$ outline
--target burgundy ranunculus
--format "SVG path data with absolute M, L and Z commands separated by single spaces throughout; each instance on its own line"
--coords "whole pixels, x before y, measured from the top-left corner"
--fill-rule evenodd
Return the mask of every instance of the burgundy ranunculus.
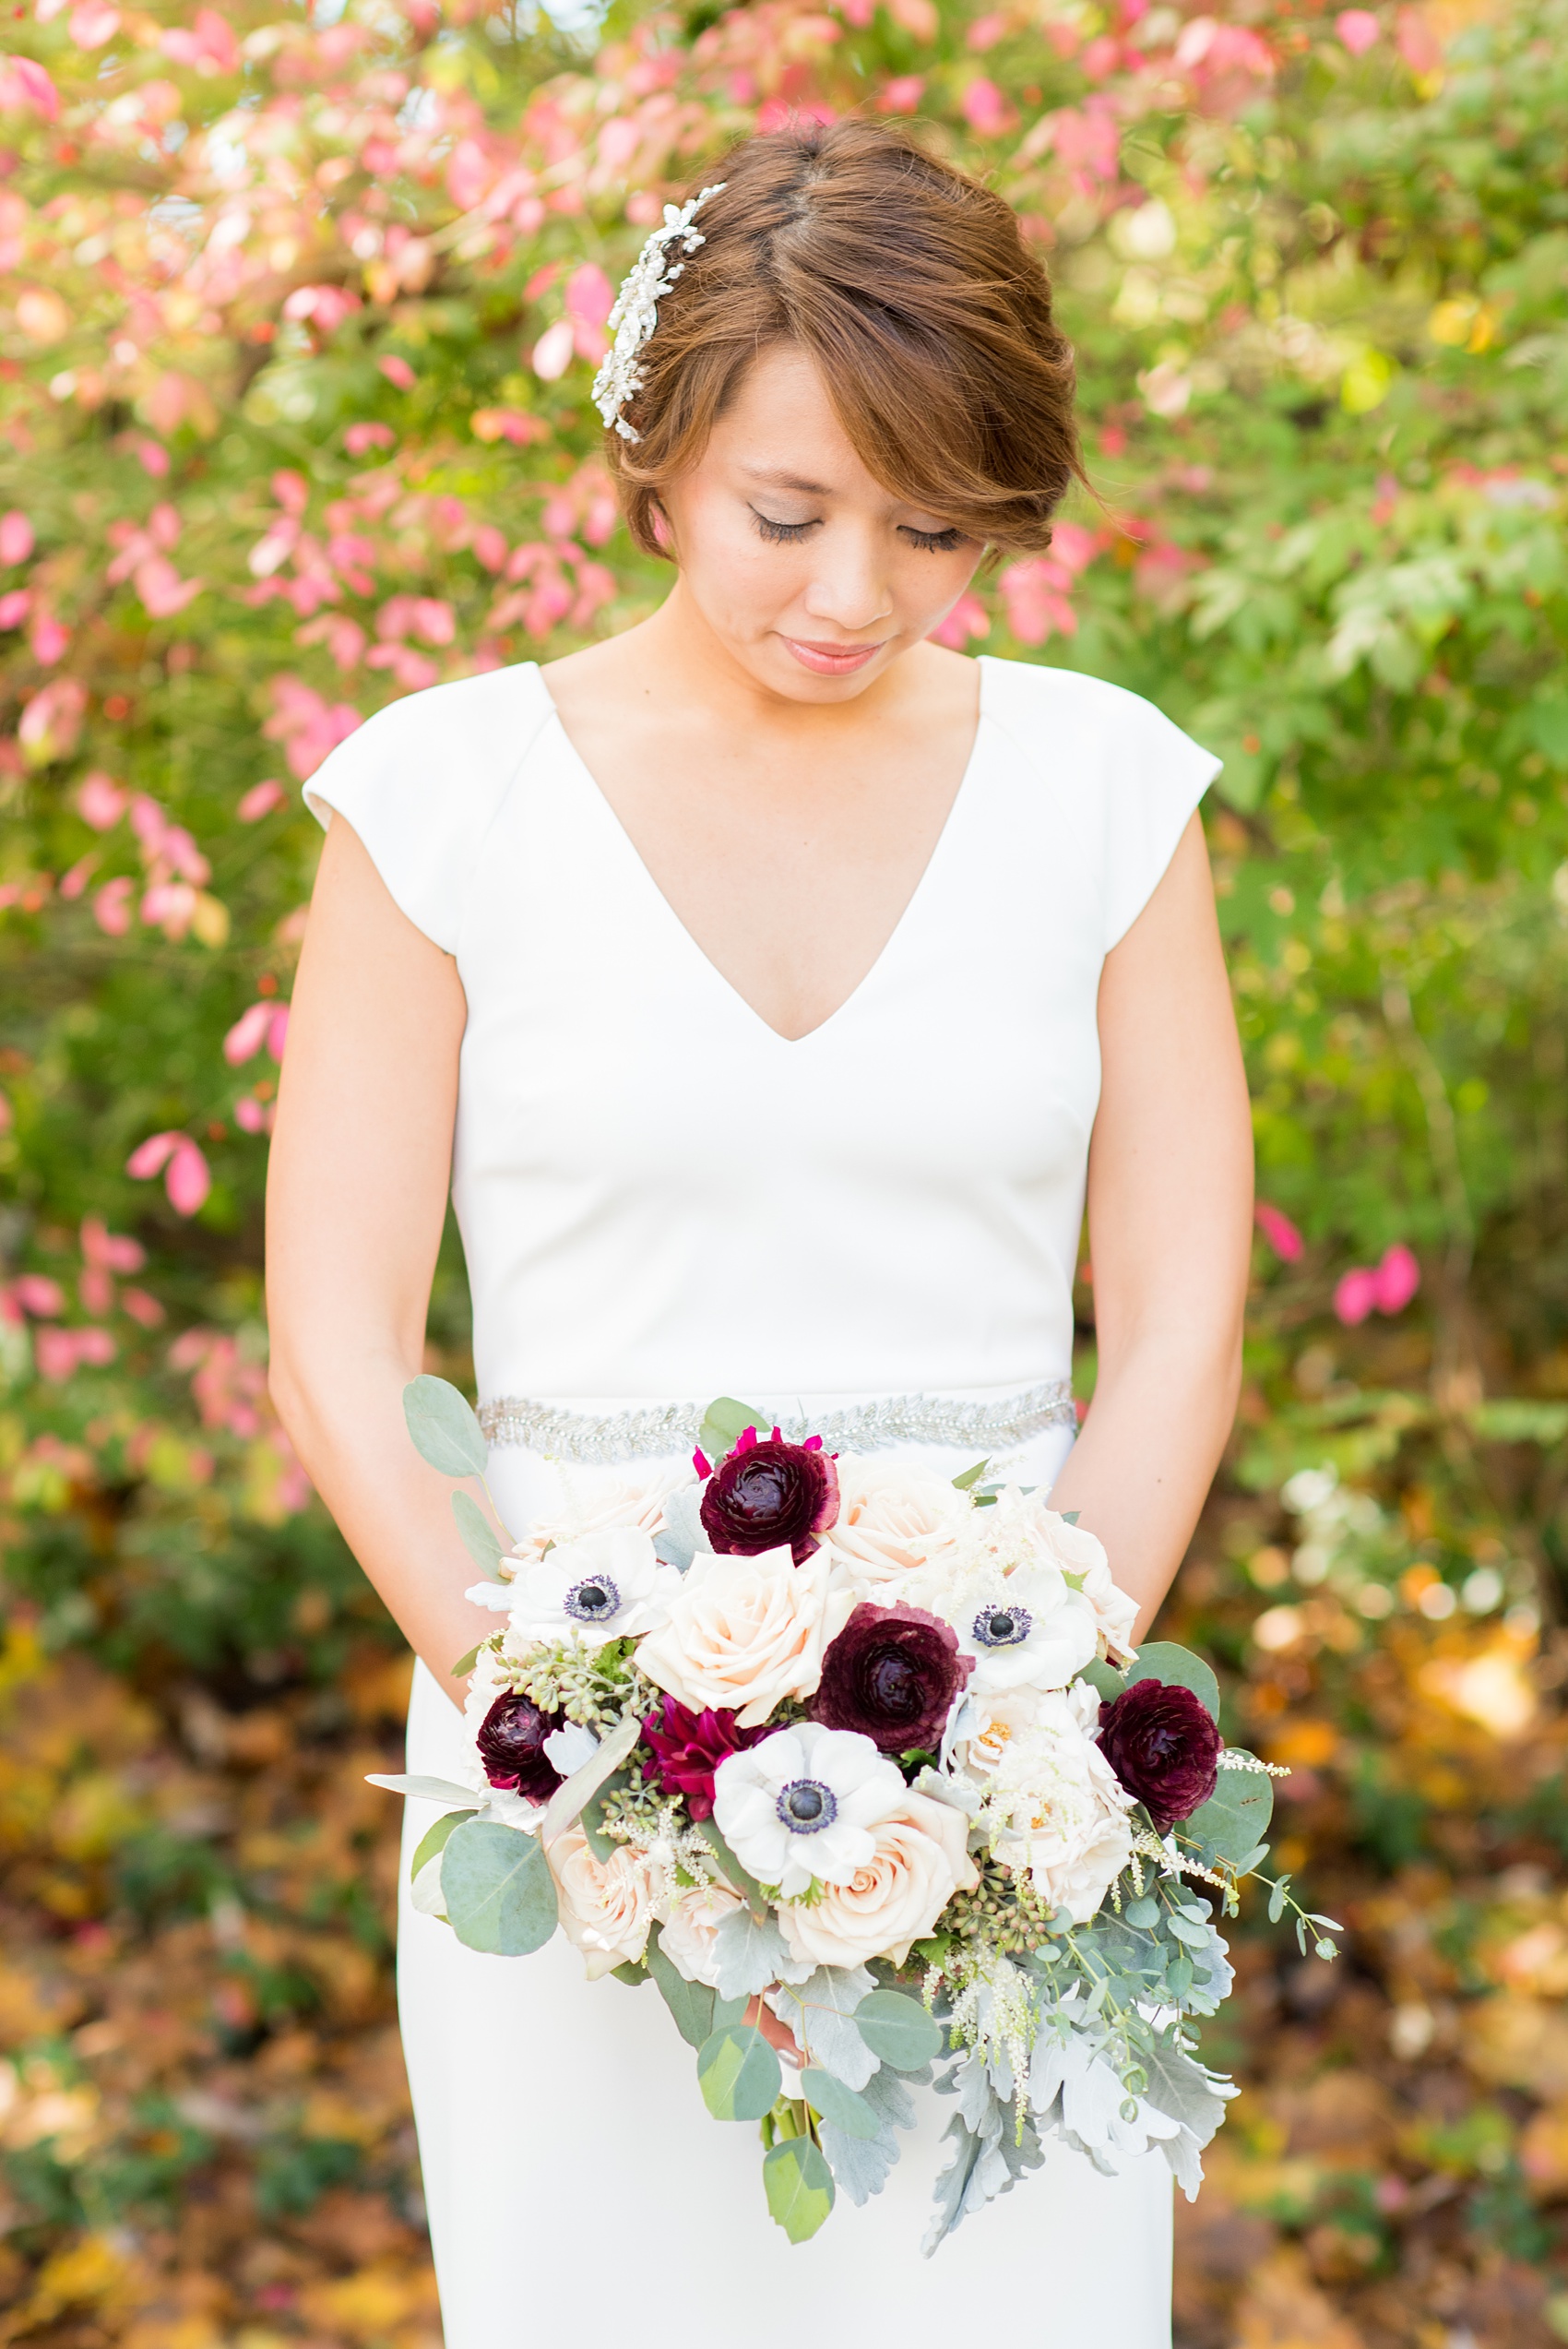
M 667 1694 L 657 1711 L 643 1720 L 643 1740 L 652 1750 L 643 1768 L 643 1779 L 654 1782 L 667 1794 L 683 1795 L 692 1818 L 700 1821 L 713 1815 L 715 1771 L 725 1759 L 754 1745 L 771 1732 L 766 1723 L 750 1728 L 740 1728 L 735 1712 L 707 1710 L 696 1714 Z
M 1134 1683 L 1100 1710 L 1099 1749 L 1126 1790 L 1144 1804 L 1157 1830 L 1163 1834 L 1213 1796 L 1222 1743 L 1217 1723 L 1196 1694 L 1187 1687 L 1146 1680 Z
M 525 1695 L 508 1692 L 493 1704 L 477 1735 L 477 1747 L 489 1784 L 499 1790 L 513 1791 L 537 1803 L 546 1803 L 564 1780 L 542 1751 L 544 1740 L 565 1723 L 564 1713 L 543 1711 Z
M 840 1502 L 836 1463 L 815 1438 L 800 1445 L 783 1441 L 776 1428 L 771 1440 L 758 1440 L 754 1430 L 748 1430 L 713 1473 L 705 1488 L 700 1507 L 701 1522 L 716 1552 L 754 1556 L 787 1543 L 797 1566 L 819 1547 L 818 1537 L 836 1521 Z
M 956 1632 L 937 1617 L 906 1604 L 887 1607 L 861 1604 L 826 1651 L 819 1687 L 809 1705 L 813 1719 L 829 1727 L 865 1735 L 885 1752 L 897 1755 L 912 1748 L 937 1749 L 953 1700 L 972 1671 L 972 1660 L 960 1654 Z

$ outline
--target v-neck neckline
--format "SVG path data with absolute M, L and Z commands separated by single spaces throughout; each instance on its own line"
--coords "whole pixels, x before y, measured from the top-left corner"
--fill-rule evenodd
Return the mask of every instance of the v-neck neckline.
M 979 763 L 987 719 L 988 662 L 985 656 L 977 656 L 980 687 L 974 734 L 960 779 L 921 871 L 876 955 L 848 995 L 824 1019 L 797 1037 L 787 1036 L 771 1023 L 719 966 L 668 898 L 627 828 L 573 740 L 539 664 L 534 664 L 536 675 L 571 762 L 620 839 L 663 915 L 723 992 L 753 1023 L 780 1046 L 794 1051 L 825 1035 L 857 1007 L 904 936 L 931 885 L 962 806 L 971 795 L 972 781 Z

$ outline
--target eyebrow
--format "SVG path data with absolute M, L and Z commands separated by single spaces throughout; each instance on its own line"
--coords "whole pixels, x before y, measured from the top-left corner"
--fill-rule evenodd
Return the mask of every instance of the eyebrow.
M 777 469 L 766 469 L 743 465 L 741 470 L 751 479 L 814 496 L 827 496 L 832 493 L 824 485 Z

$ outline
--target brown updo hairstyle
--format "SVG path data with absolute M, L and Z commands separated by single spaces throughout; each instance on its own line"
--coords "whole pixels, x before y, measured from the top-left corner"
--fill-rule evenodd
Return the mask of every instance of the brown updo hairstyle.
M 792 342 L 818 365 L 845 433 L 867 470 L 892 493 L 1003 553 L 1037 554 L 1050 543 L 1051 517 L 1074 479 L 1084 479 L 1074 417 L 1073 352 L 1053 321 L 1049 280 L 1003 198 L 925 151 L 906 129 L 853 119 L 798 125 L 747 139 L 704 178 L 725 183 L 696 219 L 705 240 L 659 304 L 658 328 L 638 355 L 645 386 L 622 411 L 640 439 L 608 435 L 607 450 L 632 536 L 647 554 L 668 554 L 656 531 L 660 490 L 699 460 L 714 424 L 765 345 Z

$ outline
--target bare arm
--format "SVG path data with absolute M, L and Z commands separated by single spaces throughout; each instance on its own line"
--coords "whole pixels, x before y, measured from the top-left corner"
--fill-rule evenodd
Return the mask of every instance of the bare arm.
M 1104 1079 L 1089 1155 L 1088 1213 L 1099 1353 L 1097 1389 L 1079 1440 L 1051 1494 L 1053 1508 L 1075 1510 L 1105 1544 L 1117 1582 L 1139 1600 L 1141 1637 L 1179 1568 L 1232 1425 L 1241 1379 L 1242 1323 L 1250 1258 L 1253 1166 L 1249 1102 L 1219 941 L 1202 827 L 1194 815 L 1155 895 L 1105 962 L 1098 1005 Z
M 422 1462 L 405 1430 L 401 1389 L 422 1367 L 426 1308 L 445 1211 L 465 1003 L 455 964 L 397 908 L 355 831 L 337 815 L 324 847 L 293 999 L 267 1187 L 267 1279 L 272 1395 L 291 1440 L 356 1556 L 405 1634 L 457 1704 L 462 1701 L 450 1667 L 482 1634 L 484 1620 L 461 1594 L 477 1578 L 453 1525 L 449 1483 Z

